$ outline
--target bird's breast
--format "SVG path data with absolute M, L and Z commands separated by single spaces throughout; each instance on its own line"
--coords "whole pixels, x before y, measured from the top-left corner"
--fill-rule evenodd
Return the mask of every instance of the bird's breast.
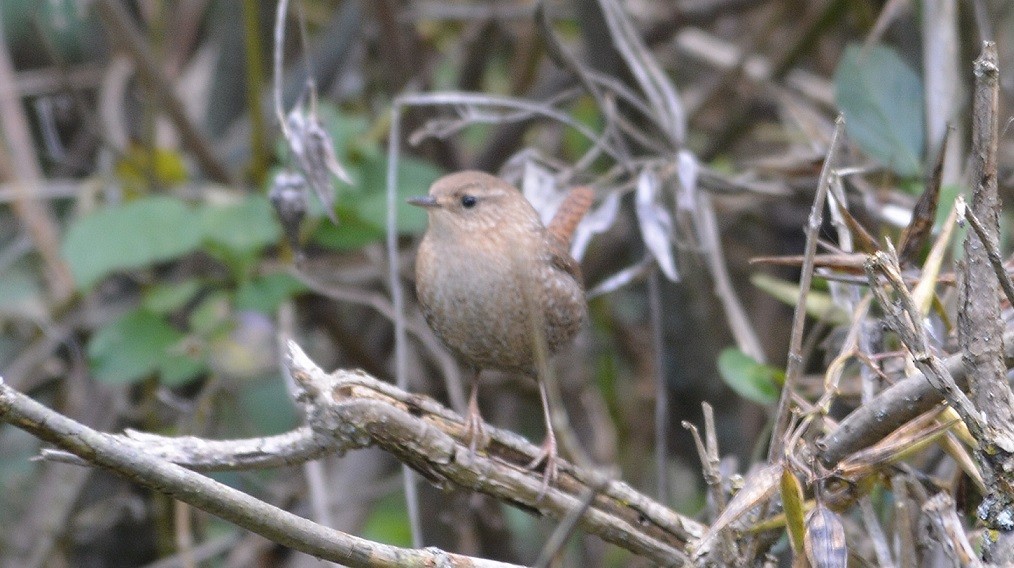
M 444 343 L 468 364 L 477 368 L 490 368 L 530 373 L 534 368 L 535 341 L 544 341 L 550 354 L 570 340 L 580 327 L 585 314 L 584 294 L 579 282 L 569 274 L 556 269 L 545 262 L 539 248 L 544 243 L 529 239 L 499 240 L 495 238 L 454 242 L 440 242 L 427 235 L 420 247 L 416 268 L 417 290 L 427 321 Z

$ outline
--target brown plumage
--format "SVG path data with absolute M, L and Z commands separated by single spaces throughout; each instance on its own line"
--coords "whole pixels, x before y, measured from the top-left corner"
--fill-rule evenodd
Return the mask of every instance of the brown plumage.
M 478 373 L 484 369 L 496 369 L 538 377 L 539 357 L 554 353 L 577 333 L 587 313 L 579 266 L 568 252 L 569 241 L 578 222 L 590 207 L 593 195 L 590 188 L 574 188 L 546 229 L 534 208 L 517 189 L 496 177 L 474 170 L 447 175 L 432 184 L 428 196 L 409 199 L 412 204 L 427 208 L 430 224 L 419 248 L 416 263 L 417 294 L 427 322 L 453 353 L 475 370 L 467 425 L 473 451 L 483 443 L 483 429 L 477 403 Z M 556 448 L 544 386 L 539 382 L 547 430 L 542 454 L 531 466 L 545 462 L 544 489 L 556 475 Z

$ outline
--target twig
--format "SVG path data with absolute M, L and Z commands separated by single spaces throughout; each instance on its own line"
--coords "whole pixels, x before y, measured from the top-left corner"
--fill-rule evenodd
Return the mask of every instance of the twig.
M 42 171 L 34 152 L 35 145 L 31 137 L 31 131 L 17 92 L 14 70 L 2 31 L 0 31 L 0 129 L 7 148 L 0 147 L 0 180 L 13 181 L 14 197 L 13 208 L 41 256 L 45 265 L 50 297 L 59 305 L 73 295 L 74 283 L 70 271 L 60 255 L 59 229 L 49 207 L 37 200 L 44 181 Z
M 654 365 L 655 399 L 654 417 L 657 488 L 656 497 L 661 503 L 668 503 L 669 491 L 668 485 L 669 469 L 668 441 L 670 420 L 669 411 L 669 391 L 666 372 L 662 331 L 662 312 L 658 269 L 657 268 L 648 275 L 648 306 Z
M 293 378 L 306 390 L 300 401 L 307 405 L 306 416 L 312 427 L 338 435 L 350 448 L 374 443 L 437 484 L 451 483 L 476 490 L 556 518 L 563 518 L 579 501 L 578 496 L 588 487 L 602 483 L 602 476 L 561 461 L 559 477 L 554 487 L 542 494 L 543 476 L 526 468 L 541 450 L 517 435 L 486 426 L 490 441 L 485 454 L 469 451 L 464 419 L 428 398 L 410 394 L 358 372 L 325 375 L 291 341 L 287 358 Z M 632 493 L 622 482 L 607 482 L 599 498 L 579 523 L 582 528 L 608 541 L 664 564 L 678 563 L 684 557 L 681 548 L 699 534 L 700 525 L 659 509 L 658 504 L 642 495 Z
M 883 568 L 894 568 L 894 564 L 892 558 L 886 536 L 874 510 L 873 504 L 869 496 L 863 496 L 859 501 L 859 505 L 864 525 L 865 525 L 879 565 Z
M 801 347 L 806 315 L 806 302 L 813 276 L 813 260 L 816 250 L 818 233 L 821 227 L 823 210 L 831 183 L 833 164 L 842 135 L 844 124 L 844 118 L 839 116 L 836 121 L 833 135 L 828 147 L 827 155 L 820 176 L 817 189 L 805 233 L 806 237 L 803 264 L 801 269 L 799 298 L 795 307 L 791 334 L 786 375 L 775 417 L 775 426 L 772 433 L 768 455 L 769 461 L 777 461 L 781 456 L 784 446 L 784 437 L 788 430 L 792 414 L 788 405 L 802 371 Z
M 226 184 L 235 185 L 234 177 L 216 155 L 210 143 L 191 120 L 181 100 L 177 97 L 174 87 L 161 71 L 157 60 L 132 22 L 123 5 L 115 0 L 97 0 L 96 8 L 103 20 L 112 30 L 111 38 L 119 42 L 125 49 L 137 67 L 138 73 L 144 77 L 153 87 L 154 92 L 164 106 L 165 111 L 178 130 L 183 141 L 193 152 L 201 166 L 212 179 Z
M 941 402 L 943 397 L 922 373 L 917 373 L 899 381 L 881 392 L 872 400 L 856 409 L 842 420 L 832 432 L 817 442 L 820 460 L 826 467 L 831 468 L 851 454 L 874 444 L 907 422 Z M 944 359 L 944 365 L 959 387 L 964 388 L 967 383 L 966 370 L 960 353 Z M 1014 357 L 1014 330 L 1004 333 L 1005 357 Z
M 288 0 L 279 0 L 276 10 L 274 32 L 273 67 L 273 104 L 278 123 L 286 140 L 292 139 L 286 123 L 283 101 L 282 85 L 283 81 L 283 55 L 284 31 L 288 4 Z
M 0 382 L 0 419 L 140 484 L 206 511 L 293 549 L 350 566 L 374 567 L 379 566 L 399 567 L 408 564 L 440 565 L 467 562 L 475 565 L 500 568 L 513 565 L 444 552 L 434 548 L 420 550 L 395 547 L 371 541 L 321 526 L 194 472 L 123 444 L 115 437 L 98 432 L 49 409 Z
M 401 140 L 400 130 L 401 116 L 401 109 L 397 102 L 392 106 L 391 127 L 388 140 L 387 185 L 386 246 L 389 267 L 388 284 L 393 306 L 395 337 L 394 370 L 396 385 L 403 389 L 407 388 L 406 357 L 406 327 L 404 311 L 404 295 L 399 266 L 397 222 L 397 173 Z M 422 539 L 417 488 L 415 477 L 407 464 L 402 464 L 402 470 L 407 510 L 414 545 L 420 546 Z
M 934 542 L 939 544 L 948 558 L 957 566 L 976 568 L 983 565 L 969 541 L 962 521 L 957 514 L 953 498 L 945 491 L 941 491 L 923 504 L 922 509 L 923 514 L 920 533 L 926 532 L 924 542 Z
M 999 75 L 996 46 L 993 42 L 985 42 L 981 54 L 974 64 L 976 83 L 973 103 L 971 163 L 973 190 L 971 209 L 987 233 L 987 238 L 981 242 L 977 234 L 967 234 L 964 245 L 967 270 L 959 288 L 958 335 L 966 364 L 969 368 L 969 387 L 978 409 L 989 424 L 991 431 L 988 439 L 979 439 L 980 444 L 997 444 L 1008 454 L 1014 453 L 1014 396 L 1007 382 L 1003 358 L 1002 336 L 1004 324 L 1002 320 L 994 276 L 987 265 L 988 257 L 983 245 L 998 242 L 1000 205 L 997 190 L 997 158 Z
M 987 247 L 999 241 L 999 201 L 997 175 L 997 160 L 999 97 L 999 67 L 996 43 L 984 41 L 982 52 L 974 63 L 975 89 L 973 100 L 971 166 L 972 192 L 971 209 L 982 224 L 985 238 L 981 240 L 976 231 L 967 233 L 964 242 L 965 263 L 964 278 L 959 278 L 957 329 L 964 362 L 968 368 L 969 389 L 981 422 L 967 425 L 980 446 L 975 454 L 986 488 L 986 495 L 977 512 L 987 527 L 997 533 L 984 549 L 983 557 L 989 561 L 995 553 L 993 549 L 1009 551 L 1012 529 L 1009 512 L 1014 504 L 1014 488 L 1009 474 L 1014 467 L 1014 395 L 1007 379 L 1004 358 L 1003 332 L 1006 325 L 1001 314 L 997 284 L 989 266 Z M 960 407 L 956 411 L 968 422 Z
M 739 348 L 745 353 L 759 362 L 765 363 L 767 359 L 758 336 L 752 326 L 743 305 L 735 291 L 724 257 L 717 218 L 712 197 L 702 193 L 697 196 L 696 226 L 698 238 L 705 250 L 704 258 L 714 281 L 715 291 L 723 307 L 731 331 Z
M 168 437 L 127 429 L 122 435 L 116 436 L 119 443 L 138 452 L 145 452 L 162 460 L 178 464 L 197 471 L 229 471 L 273 468 L 290 466 L 310 461 L 342 449 L 334 439 L 304 426 L 285 433 L 267 437 L 230 440 L 211 440 L 190 436 Z M 45 459 L 85 466 L 89 461 L 62 450 L 44 449 L 39 454 Z
M 682 426 L 690 432 L 695 442 L 696 449 L 702 465 L 702 472 L 709 491 L 715 516 L 726 509 L 727 503 L 722 484 L 723 480 L 720 469 L 720 461 L 717 443 L 717 435 L 713 407 L 705 401 L 702 405 L 704 420 L 706 441 L 702 439 L 698 428 L 688 421 L 683 421 Z M 721 532 L 721 557 L 728 560 L 735 559 L 735 546 L 732 533 L 726 530 Z
M 999 282 L 1010 304 L 1014 307 L 1014 283 L 1003 264 L 996 241 L 988 234 L 976 215 L 965 205 L 963 196 L 959 196 L 954 208 L 969 222 L 984 248 L 988 259 Z
M 871 290 L 883 309 L 889 325 L 897 334 L 910 353 L 914 363 L 954 409 L 977 438 L 981 441 L 986 427 L 984 417 L 958 385 L 940 359 L 931 353 L 922 315 L 902 279 L 899 266 L 892 247 L 887 242 L 889 253 L 879 252 L 870 257 L 866 266 Z M 885 278 L 899 300 L 897 305 L 892 301 L 878 281 L 878 274 Z
M 602 486 L 594 486 L 586 489 L 578 504 L 560 523 L 547 540 L 532 568 L 544 568 L 548 567 L 577 527 L 578 522 L 592 504 L 596 496 L 601 490 Z

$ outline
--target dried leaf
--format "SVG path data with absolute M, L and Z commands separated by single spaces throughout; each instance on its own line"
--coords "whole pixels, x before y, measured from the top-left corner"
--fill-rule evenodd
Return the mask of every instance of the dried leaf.
M 592 237 L 608 230 L 615 222 L 619 208 L 619 192 L 612 192 L 606 196 L 598 208 L 587 214 L 578 226 L 572 239 L 571 256 L 577 260 L 581 260 Z
M 819 502 L 816 507 L 809 513 L 806 520 L 805 547 L 806 556 L 814 568 L 845 568 L 847 564 L 848 553 L 845 535 L 844 526 L 840 517 L 830 509 Z
M 639 174 L 635 198 L 635 209 L 640 227 L 642 239 L 645 245 L 657 261 L 663 273 L 670 281 L 677 281 L 679 277 L 676 268 L 671 241 L 673 226 L 672 218 L 661 199 L 661 183 L 656 173 L 646 168 Z
M 647 254 L 644 259 L 633 265 L 623 269 L 602 281 L 597 285 L 586 293 L 587 300 L 615 291 L 647 273 L 654 263 L 654 258 Z
M 916 262 L 916 257 L 925 245 L 930 235 L 936 218 L 942 182 L 942 175 L 945 153 L 950 133 L 949 128 L 945 133 L 933 170 L 927 182 L 926 188 L 913 208 L 912 219 L 900 236 L 897 247 L 900 262 L 903 264 Z
M 648 49 L 635 27 L 621 5 L 615 0 L 599 0 L 599 4 L 608 26 L 613 44 L 624 60 L 655 113 L 655 118 L 662 130 L 674 145 L 679 146 L 683 144 L 686 138 L 686 114 L 675 87 Z
M 317 196 L 331 220 L 337 224 L 337 217 L 335 211 L 335 193 L 331 179 L 332 175 L 350 185 L 352 180 L 337 159 L 332 139 L 315 112 L 304 112 L 302 105 L 297 105 L 287 117 L 288 143 L 300 169 L 304 174 L 309 185 Z
M 843 220 L 853 236 L 854 243 L 859 252 L 870 254 L 880 251 L 880 248 L 875 238 L 855 219 L 844 205 L 835 201 L 838 210 Z
M 752 509 L 762 504 L 773 496 L 778 487 L 781 474 L 784 467 L 782 463 L 778 462 L 760 467 L 745 477 L 742 490 L 736 494 L 714 522 L 694 546 L 693 557 L 698 558 L 709 550 L 712 542 L 720 532 L 726 530 L 734 522 L 742 517 Z
M 697 198 L 698 178 L 701 170 L 700 163 L 694 154 L 685 149 L 678 151 L 677 158 L 678 167 L 677 174 L 680 184 L 681 191 L 677 192 L 677 197 L 676 202 L 679 209 L 684 211 L 697 212 Z
M 566 192 L 562 191 L 557 182 L 555 173 L 532 159 L 525 159 L 522 168 L 521 190 L 523 194 L 539 214 L 543 225 L 548 225 L 552 219 L 557 209 L 566 197 Z

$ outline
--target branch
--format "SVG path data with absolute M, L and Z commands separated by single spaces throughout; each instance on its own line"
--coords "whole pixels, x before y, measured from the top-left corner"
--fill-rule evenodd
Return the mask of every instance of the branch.
M 1005 326 L 1001 313 L 997 278 L 990 266 L 987 248 L 997 249 L 995 243 L 999 242 L 999 201 L 997 183 L 997 155 L 999 72 L 996 44 L 985 41 L 982 53 L 974 63 L 975 85 L 972 124 L 971 176 L 973 193 L 971 201 L 971 212 L 984 230 L 983 239 L 977 230 L 967 233 L 964 244 L 964 278 L 959 278 L 959 292 L 957 326 L 959 341 L 969 373 L 969 389 L 977 407 L 989 429 L 979 441 L 984 451 L 993 453 L 992 447 L 1002 449 L 1008 461 L 1014 452 L 1014 394 L 1007 382 L 1003 356 L 1002 334 Z
M 122 443 L 118 437 L 95 431 L 40 404 L 0 381 L 0 419 L 140 484 L 206 511 L 285 546 L 324 559 L 355 567 L 423 565 L 441 566 L 470 565 L 493 568 L 515 566 L 498 562 L 448 553 L 435 548 L 419 549 L 406 549 L 370 541 L 319 525 L 189 470 Z
M 339 371 L 328 375 L 318 368 L 295 343 L 290 342 L 285 362 L 297 386 L 296 401 L 303 406 L 308 425 L 280 436 L 250 440 L 212 441 L 193 438 L 172 438 L 129 432 L 123 436 L 102 435 L 154 459 L 168 459 L 191 469 L 220 470 L 289 465 L 330 453 L 377 445 L 439 486 L 452 485 L 467 488 L 556 519 L 563 519 L 580 506 L 591 490 L 596 496 L 577 524 L 583 530 L 664 566 L 688 561 L 683 551 L 688 543 L 696 542 L 705 531 L 705 525 L 676 513 L 625 484 L 561 461 L 559 480 L 539 499 L 543 476 L 526 468 L 540 449 L 515 433 L 486 426 L 491 441 L 485 453 L 470 454 L 463 418 L 430 398 L 407 392 L 358 371 Z M 46 459 L 69 460 L 65 454 L 44 452 Z M 97 461 L 70 450 L 91 462 Z
M 904 424 L 940 403 L 944 396 L 933 387 L 923 373 L 915 373 L 884 390 L 868 403 L 858 407 L 842 420 L 832 432 L 817 442 L 821 462 L 830 469 L 850 455 L 874 444 Z M 960 353 L 946 358 L 943 363 L 959 387 L 966 388 L 967 384 L 966 370 Z M 1004 334 L 1005 356 L 1014 358 L 1014 330 Z

